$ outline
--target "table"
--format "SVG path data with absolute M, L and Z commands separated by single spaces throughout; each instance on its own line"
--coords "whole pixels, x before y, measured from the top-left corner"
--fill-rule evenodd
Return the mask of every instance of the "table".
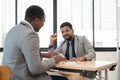
M 113 61 L 86 61 L 84 62 L 80 62 L 76 64 L 72 63 L 70 64 L 66 64 L 66 62 L 63 62 L 56 65 L 55 69 L 66 71 L 78 72 L 85 71 L 89 71 L 95 74 L 98 74 L 98 80 L 102 80 L 102 72 L 100 72 L 104 70 L 105 72 L 105 80 L 108 80 L 108 69 L 113 70 L 114 70 L 114 69 L 117 64 L 117 62 Z

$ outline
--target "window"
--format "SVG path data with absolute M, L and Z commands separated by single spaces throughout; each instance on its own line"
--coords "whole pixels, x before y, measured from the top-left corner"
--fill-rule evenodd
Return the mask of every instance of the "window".
M 92 39 L 93 35 L 92 37 L 93 33 L 93 24 L 92 20 L 93 22 L 92 17 L 93 19 L 92 12 L 93 12 L 92 7 L 92 0 L 58 0 L 58 14 L 57 18 L 58 22 L 57 28 L 59 32 L 60 28 L 60 25 L 64 22 L 70 22 L 72 23 L 75 34 L 79 35 L 83 35 L 87 37 L 91 43 L 92 45 L 93 41 Z M 62 38 L 61 34 L 57 35 L 59 36 L 58 39 L 58 43 L 59 45 L 59 41 L 63 40 L 62 39 Z
M 18 12 L 18 18 L 17 22 L 19 23 L 20 21 L 24 19 L 25 12 L 26 8 L 27 8 L 31 5 L 37 5 L 43 8 L 45 12 L 46 16 L 46 20 L 43 27 L 41 29 L 39 33 L 38 33 L 40 37 L 40 47 L 48 47 L 49 43 L 49 40 L 50 34 L 54 33 L 53 32 L 53 0 L 18 0 L 18 10 L 17 8 Z
M 94 0 L 94 5 L 95 3 L 94 8 L 94 12 L 95 16 L 94 14 L 95 20 L 94 19 L 95 29 L 95 35 L 94 33 L 95 37 L 95 47 L 116 47 L 116 33 L 117 35 L 116 31 L 117 33 L 116 28 L 116 0 Z
M 57 27 L 58 31 L 60 30 L 59 27 L 61 23 L 67 21 L 71 22 L 75 31 L 75 34 L 80 35 L 85 35 L 90 41 L 94 46 L 96 48 L 102 47 L 103 48 L 116 47 L 116 33 L 117 35 L 116 26 L 116 2 L 115 0 L 58 0 L 58 23 Z M 58 43 L 61 39 L 62 41 L 61 33 L 60 36 L 58 40 Z M 94 5 L 94 9 L 92 6 Z M 93 15 L 94 12 L 94 17 Z M 94 42 L 93 40 L 94 37 Z M 94 3 L 92 2 L 94 1 Z M 93 29 L 94 26 L 94 30 Z M 93 33 L 94 32 L 94 35 Z
M 52 25 L 57 24 L 57 29 L 58 33 L 60 30 L 60 26 L 62 23 L 67 21 L 72 23 L 73 27 L 74 30 L 76 35 L 82 35 L 86 36 L 91 43 L 95 48 L 103 48 L 101 49 L 110 48 L 115 48 L 117 43 L 116 40 L 117 33 L 116 28 L 116 0 L 57 0 L 57 9 L 57 15 L 53 15 L 53 8 L 56 8 L 56 7 L 53 7 L 53 2 L 54 4 L 55 0 L 15 0 L 11 1 L 7 0 L 0 0 L 0 11 L 1 9 L 0 18 L 1 19 L 0 26 L 0 47 L 3 48 L 4 46 L 4 39 L 9 29 L 13 27 L 16 23 L 19 24 L 21 20 L 24 20 L 25 10 L 31 5 L 36 5 L 40 6 L 44 9 L 46 16 L 46 21 L 43 28 L 42 28 L 38 34 L 39 34 L 40 38 L 40 47 L 45 48 L 47 48 L 49 44 L 49 38 L 50 36 L 53 32 L 53 27 L 55 32 L 56 30 L 56 25 L 54 26 Z M 59 42 L 64 39 L 61 37 L 61 33 L 58 34 L 58 39 L 57 43 L 59 46 Z M 55 20 L 55 18 L 57 18 L 56 22 L 53 22 L 53 16 Z M 16 3 L 15 1 L 17 1 L 17 5 Z M 94 4 L 94 8 L 93 6 Z M 17 18 L 16 16 L 17 14 Z M 15 7 L 16 6 L 18 7 Z
M 49 44 L 49 37 L 51 33 L 52 35 L 53 31 L 53 0 L 17 0 L 17 18 L 14 16 L 16 15 L 15 12 L 16 8 L 15 10 L 15 0 L 11 1 L 7 0 L 0 0 L 0 5 L 1 3 L 0 7 L 1 5 L 0 9 L 2 12 L 0 13 L 1 23 L 0 21 L 0 26 L 3 26 L 1 27 L 0 28 L 0 47 L 3 47 L 4 43 L 4 39 L 6 35 L 6 34 L 9 30 L 11 28 L 15 25 L 16 21 L 18 25 L 20 21 L 25 19 L 24 18 L 26 8 L 27 8 L 31 5 L 36 5 L 40 6 L 44 9 L 46 16 L 46 21 L 43 28 L 41 30 L 38 34 L 39 34 L 40 38 L 41 47 L 47 47 Z M 17 21 L 14 20 L 17 19 Z
M 15 0 L 9 1 L 11 0 L 0 0 L 0 12 L 1 10 L 0 15 L 0 20 L 1 18 L 0 27 L 0 47 L 3 47 L 4 45 L 4 39 L 6 35 L 6 34 L 10 28 L 14 26 L 15 24 Z

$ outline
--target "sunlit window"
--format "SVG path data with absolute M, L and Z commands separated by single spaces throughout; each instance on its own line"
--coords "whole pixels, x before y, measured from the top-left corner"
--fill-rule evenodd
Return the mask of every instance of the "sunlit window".
M 18 10 L 17 8 L 18 12 L 18 23 L 22 20 L 24 19 L 25 12 L 26 8 L 27 8 L 31 5 L 37 5 L 43 8 L 45 12 L 46 16 L 46 19 L 44 25 L 39 32 L 40 42 L 40 47 L 48 47 L 49 43 L 49 40 L 50 34 L 54 33 L 53 32 L 53 0 L 18 0 Z
M 43 8 L 45 12 L 46 16 L 46 20 L 44 25 L 38 34 L 39 34 L 40 40 L 40 47 L 45 48 L 43 47 L 47 48 L 49 44 L 49 38 L 50 36 L 53 32 L 53 27 L 56 27 L 56 26 L 53 26 L 53 24 L 57 24 L 57 33 L 58 32 L 60 31 L 60 25 L 64 22 L 68 21 L 68 22 L 72 23 L 74 31 L 76 35 L 82 35 L 86 36 L 93 46 L 93 42 L 95 48 L 103 48 L 116 47 L 117 32 L 116 29 L 116 0 L 61 0 L 57 0 L 57 15 L 53 15 L 53 1 L 55 0 L 0 0 L 0 12 L 1 10 L 0 17 L 1 20 L 0 25 L 0 47 L 3 48 L 4 46 L 4 41 L 6 34 L 16 23 L 19 24 L 21 20 L 24 20 L 25 10 L 31 5 L 37 5 Z M 63 39 L 60 32 L 58 35 L 58 43 L 57 43 L 58 45 L 60 41 L 63 40 Z M 53 23 L 53 16 L 56 17 L 57 17 L 57 23 Z M 15 4 L 16 2 L 14 1 L 17 1 L 17 4 Z M 14 6 L 18 5 L 17 6 L 17 7 Z M 92 2 L 94 1 L 94 3 Z M 94 8 L 93 7 L 94 4 Z M 17 18 L 16 16 L 17 14 Z M 94 26 L 94 30 L 93 28 Z M 15 11 L 16 10 L 18 11 Z
M 0 18 L 1 19 L 0 26 L 1 26 L 0 29 L 0 47 L 3 47 L 4 43 L 4 39 L 6 35 L 6 34 L 9 30 L 11 28 L 15 25 L 16 21 L 18 25 L 20 21 L 25 19 L 24 18 L 26 8 L 27 8 L 31 5 L 36 5 L 40 6 L 44 9 L 46 16 L 46 20 L 44 26 L 40 31 L 38 34 L 39 34 L 40 38 L 40 44 L 41 42 L 40 46 L 43 47 L 47 47 L 49 44 L 49 37 L 51 33 L 52 35 L 53 31 L 53 0 L 17 0 L 17 18 L 15 18 L 15 14 L 16 16 L 15 11 L 16 10 L 15 7 L 16 9 L 15 4 L 15 0 L 0 0 L 0 11 L 1 9 Z M 17 21 L 14 20 L 17 19 Z
M 1 10 L 0 15 L 0 20 L 1 18 L 0 23 L 0 47 L 3 47 L 4 45 L 4 41 L 6 34 L 9 30 L 9 29 L 15 25 L 15 0 L 0 0 L 0 12 Z
M 95 16 L 94 14 L 95 18 L 94 22 L 95 24 L 95 47 L 116 47 L 116 33 L 117 35 L 116 31 L 117 33 L 116 28 L 116 0 L 94 0 L 95 4 L 94 9 L 95 7 Z
M 57 28 L 59 32 L 60 28 L 60 25 L 64 22 L 68 22 L 72 23 L 75 34 L 80 36 L 82 35 L 83 37 L 83 35 L 87 37 L 91 43 L 92 44 L 93 42 L 92 37 L 93 31 L 92 26 L 93 28 L 92 20 L 93 22 L 92 17 L 93 19 L 92 12 L 93 12 L 92 9 L 92 0 L 58 0 L 58 4 L 57 2 L 58 8 L 58 17 L 57 15 L 58 19 L 57 17 L 58 22 L 58 26 L 57 24 L 58 28 Z M 58 45 L 59 43 L 60 40 L 61 42 L 62 38 L 61 34 L 57 35 L 59 36 L 58 41 Z

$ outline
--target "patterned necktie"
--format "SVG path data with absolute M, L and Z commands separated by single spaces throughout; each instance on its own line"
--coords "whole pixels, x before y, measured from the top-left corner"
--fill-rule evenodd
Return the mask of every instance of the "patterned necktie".
M 69 61 L 69 48 L 70 44 L 68 40 L 67 43 L 67 47 L 65 56 L 67 60 L 68 59 Z

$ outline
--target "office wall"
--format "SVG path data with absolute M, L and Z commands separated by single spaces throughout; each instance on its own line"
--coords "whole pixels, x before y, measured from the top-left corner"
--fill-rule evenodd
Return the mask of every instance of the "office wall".
M 2 58 L 3 54 L 4 53 L 0 52 L 0 66 L 1 64 Z
M 96 52 L 96 60 L 99 61 L 116 61 L 117 59 L 117 52 Z M 117 75 L 116 77 L 117 71 L 116 70 L 114 71 L 108 71 L 108 80 L 116 80 L 116 79 Z M 0 65 L 1 63 L 3 53 L 1 51 L 0 53 Z M 103 71 L 103 75 L 104 77 L 104 73 Z
M 96 60 L 99 61 L 117 61 L 117 52 L 96 52 Z M 113 71 L 109 71 L 108 69 L 108 80 L 117 80 L 117 74 L 116 76 L 117 72 L 116 69 Z M 104 73 L 104 72 L 103 71 L 103 73 Z M 103 75 L 104 77 L 104 74 Z

